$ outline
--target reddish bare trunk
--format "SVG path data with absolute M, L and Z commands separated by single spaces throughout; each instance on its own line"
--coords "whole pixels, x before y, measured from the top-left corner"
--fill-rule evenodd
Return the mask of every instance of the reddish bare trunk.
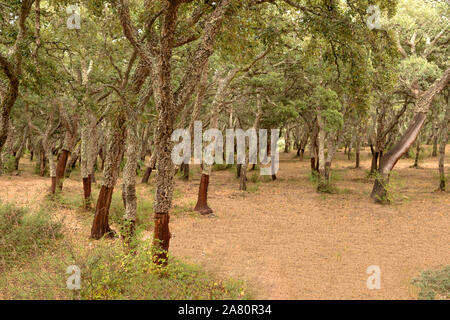
M 83 182 L 84 200 L 84 205 L 86 209 L 89 209 L 91 204 L 91 177 L 89 176 L 86 178 L 82 178 Z
M 70 152 L 67 150 L 62 150 L 62 151 L 58 160 L 56 171 L 56 178 L 57 184 L 59 189 L 62 190 L 63 184 L 64 175 L 67 162 L 68 158 Z
M 203 215 L 211 214 L 213 212 L 211 208 L 207 205 L 207 196 L 209 181 L 209 175 L 203 174 L 202 173 L 200 184 L 197 203 L 194 209 L 196 211 Z
M 102 186 L 99 194 L 93 223 L 91 231 L 91 238 L 99 239 L 106 235 L 109 237 L 114 237 L 115 233 L 110 227 L 108 219 L 109 215 L 109 210 L 112 198 L 113 191 L 113 187 Z
M 169 230 L 169 213 L 155 213 L 154 218 L 155 223 L 154 232 L 154 247 L 156 247 L 158 251 L 156 253 L 153 258 L 157 264 L 162 265 L 167 265 L 167 259 L 168 261 L 167 255 L 170 243 L 171 234 Z

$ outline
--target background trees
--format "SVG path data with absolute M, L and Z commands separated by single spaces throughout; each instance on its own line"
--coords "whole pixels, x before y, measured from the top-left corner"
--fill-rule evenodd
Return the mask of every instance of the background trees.
M 115 235 L 109 225 L 109 210 L 117 181 L 121 179 L 124 210 L 124 235 L 129 240 L 134 234 L 137 207 L 136 180 L 141 168 L 148 166 L 141 182 L 148 183 L 152 170 L 156 168 L 154 215 L 154 245 L 160 249 L 154 257 L 158 263 L 166 263 L 170 240 L 169 215 L 172 204 L 176 170 L 182 169 L 185 181 L 190 179 L 189 164 L 176 168 L 170 159 L 173 143 L 171 136 L 175 128 L 188 128 L 193 137 L 194 121 L 201 120 L 204 128 L 233 129 L 263 128 L 279 130 L 287 153 L 294 147 L 300 159 L 309 154 L 312 172 L 318 179 L 318 192 L 333 192 L 331 180 L 334 157 L 339 149 L 355 150 L 355 167 L 360 168 L 360 149 L 370 148 L 372 156 L 371 174 L 375 177 L 372 197 L 379 201 L 386 200 L 390 173 L 399 159 L 415 147 L 418 167 L 420 143 L 432 142 L 435 156 L 439 155 L 439 189 L 445 190 L 444 158 L 449 126 L 448 95 L 448 3 L 441 1 L 403 0 L 399 1 L 376 1 L 382 12 L 382 28 L 370 30 L 367 25 L 369 1 L 251 1 L 223 0 L 219 1 L 181 0 L 145 1 L 124 0 L 106 1 L 84 1 L 80 3 L 81 29 L 67 29 L 65 8 L 71 1 L 23 1 L 8 4 L 0 3 L 0 92 L 1 96 L 0 147 L 3 171 L 18 170 L 24 153 L 29 152 L 41 175 L 47 170 L 51 178 L 50 193 L 55 194 L 65 176 L 79 161 L 85 208 L 90 209 L 91 200 L 97 201 L 91 232 L 92 239 Z M 213 211 L 207 204 L 208 183 L 214 166 L 203 164 L 196 211 L 207 215 Z M 246 164 L 236 166 L 240 190 L 246 190 L 247 172 L 255 168 Z M 91 187 L 97 171 L 102 171 L 98 199 L 92 199 Z

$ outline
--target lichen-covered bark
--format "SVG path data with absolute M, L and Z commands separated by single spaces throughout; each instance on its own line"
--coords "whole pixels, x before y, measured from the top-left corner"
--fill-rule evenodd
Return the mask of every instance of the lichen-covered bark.
M 30 10 L 34 0 L 22 0 L 20 10 L 18 17 L 17 24 L 19 27 L 17 34 L 16 40 L 10 52 L 14 61 L 10 61 L 0 53 L 0 68 L 8 79 L 8 83 L 6 91 L 0 100 L 0 153 L 7 138 L 10 113 L 19 93 L 19 88 L 21 72 L 22 58 L 22 47 L 23 47 L 27 30 L 26 25 L 26 20 L 30 12 Z
M 128 106 L 126 113 L 127 119 L 127 124 L 126 161 L 123 173 L 123 196 L 125 208 L 124 223 L 125 226 L 124 235 L 126 242 L 129 242 L 134 233 L 134 228 L 137 214 L 136 177 L 137 164 L 140 151 L 140 143 L 137 130 L 138 115 L 147 103 L 152 91 L 150 84 L 139 98 L 139 103 L 135 106 Z
M 103 173 L 102 187 L 98 199 L 93 223 L 91 231 L 91 237 L 98 240 L 106 234 L 110 236 L 114 235 L 114 232 L 110 229 L 108 219 L 112 194 L 117 180 L 120 168 L 120 163 L 123 156 L 125 140 L 126 138 L 125 116 L 123 111 L 120 110 L 112 125 L 109 142 L 107 148 Z

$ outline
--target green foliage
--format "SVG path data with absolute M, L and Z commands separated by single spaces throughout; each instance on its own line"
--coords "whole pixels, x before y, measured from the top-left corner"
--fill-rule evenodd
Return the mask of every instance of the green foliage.
M 136 216 L 137 214 L 136 227 L 139 229 L 150 230 L 153 225 L 153 221 L 152 217 L 153 211 L 153 198 L 138 197 L 137 203 Z M 113 193 L 110 209 L 109 222 L 122 226 L 123 222 L 123 218 L 125 211 L 123 203 L 121 191 Z
M 231 279 L 222 281 L 218 280 L 195 265 L 185 263 L 177 259 L 170 258 L 167 267 L 156 266 L 152 261 L 154 250 L 147 241 L 136 240 L 134 249 L 125 248 L 120 241 L 114 241 L 106 240 L 96 241 L 94 247 L 85 248 L 79 247 L 68 241 L 64 240 L 51 252 L 47 252 L 37 260 L 33 260 L 25 267 L 13 266 L 0 276 L 0 295 L 9 299 L 69 299 L 96 300 L 119 299 L 154 300 L 229 299 L 247 299 L 251 298 L 243 282 Z M 67 290 L 66 281 L 69 276 L 65 271 L 69 265 L 77 265 L 81 270 L 81 290 Z
M 41 252 L 50 246 L 53 241 L 62 237 L 61 228 L 61 224 L 52 220 L 51 215 L 43 210 L 31 213 L 29 210 L 21 208 L 8 204 L 0 204 L 0 270 L 6 267 L 30 257 Z
M 446 267 L 440 270 L 427 270 L 422 272 L 420 276 L 412 280 L 412 284 L 420 288 L 418 299 L 424 300 L 445 299 L 450 299 L 450 266 L 446 266 Z
M 259 181 L 260 177 L 260 173 L 258 172 L 252 172 L 252 174 L 251 174 L 249 179 L 248 180 L 253 183 L 255 183 Z
M 335 194 L 339 193 L 339 190 L 336 185 L 336 182 L 342 178 L 336 173 L 333 173 L 333 175 L 330 171 L 330 176 L 329 181 L 325 181 L 327 180 L 325 178 L 320 176 L 320 174 L 316 171 L 314 171 L 309 173 L 309 179 L 312 184 L 316 187 L 317 192 L 322 193 Z
M 15 157 L 13 156 L 9 155 L 4 158 L 6 158 L 2 163 L 2 168 L 1 172 L 6 173 L 12 173 L 15 169 Z
M 417 80 L 421 90 L 426 90 L 434 81 L 440 77 L 441 73 L 439 67 L 435 64 L 426 60 L 421 57 L 413 56 L 409 58 L 402 60 L 400 65 L 401 75 L 400 75 L 404 82 L 411 86 L 412 80 Z
M 257 192 L 259 190 L 260 182 L 261 181 L 258 181 L 254 183 L 249 183 L 247 186 L 247 191 L 250 192 Z
M 212 171 L 221 171 L 229 169 L 232 166 L 229 164 L 220 164 L 214 163 L 212 167 Z
M 83 274 L 80 295 L 81 299 L 97 300 L 114 299 L 142 299 L 146 300 L 165 299 L 185 299 L 189 300 L 208 299 L 212 300 L 221 299 L 236 299 L 247 298 L 242 283 L 234 281 L 216 281 L 209 275 L 201 270 L 196 266 L 187 264 L 175 259 L 170 259 L 168 265 L 164 267 L 156 265 L 152 262 L 155 248 L 142 244 L 132 251 L 123 250 L 118 247 L 99 248 L 92 253 L 81 267 Z

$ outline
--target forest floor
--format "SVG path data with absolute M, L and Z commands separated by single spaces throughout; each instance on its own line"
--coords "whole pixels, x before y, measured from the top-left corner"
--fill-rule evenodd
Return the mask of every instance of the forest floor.
M 199 216 L 191 211 L 196 201 L 200 176 L 199 170 L 194 169 L 190 181 L 176 180 L 176 195 L 170 224 L 172 236 L 170 249 L 173 256 L 201 266 L 219 278 L 232 278 L 245 280 L 255 299 L 417 299 L 418 289 L 410 283 L 422 270 L 442 268 L 450 263 L 450 192 L 436 192 L 438 184 L 437 158 L 426 157 L 420 161 L 420 169 L 410 168 L 415 159 L 400 159 L 391 177 L 393 201 L 391 205 L 376 205 L 369 196 L 374 181 L 366 176 L 370 165 L 370 155 L 366 150 L 361 156 L 361 169 L 352 169 L 354 164 L 341 151 L 333 163 L 333 177 L 338 191 L 332 194 L 318 194 L 310 179 L 309 158 L 301 161 L 292 154 L 280 153 L 280 168 L 275 182 L 262 179 L 255 181 L 259 171 L 249 171 L 248 192 L 238 191 L 239 183 L 234 169 L 214 171 L 210 179 L 208 201 L 215 214 L 210 217 Z M 26 158 L 21 163 L 21 172 L 18 176 L 0 175 L 0 193 L 3 201 L 33 208 L 38 207 L 48 192 L 49 179 L 32 174 L 33 164 Z M 92 246 L 93 240 L 89 240 L 91 213 L 69 206 L 62 206 L 54 215 L 63 218 L 64 234 L 75 239 L 80 246 Z M 366 268 L 377 264 L 381 270 L 381 290 L 368 290 Z M 63 194 L 81 198 L 82 190 L 77 171 L 70 178 L 65 180 Z M 147 185 L 138 184 L 138 194 L 151 200 L 153 196 L 154 174 Z M 143 235 L 146 239 L 151 237 L 151 227 Z M 121 188 L 117 187 L 116 192 L 119 199 Z M 448 155 L 445 164 L 450 163 Z M 430 154 L 428 146 L 426 154 Z

